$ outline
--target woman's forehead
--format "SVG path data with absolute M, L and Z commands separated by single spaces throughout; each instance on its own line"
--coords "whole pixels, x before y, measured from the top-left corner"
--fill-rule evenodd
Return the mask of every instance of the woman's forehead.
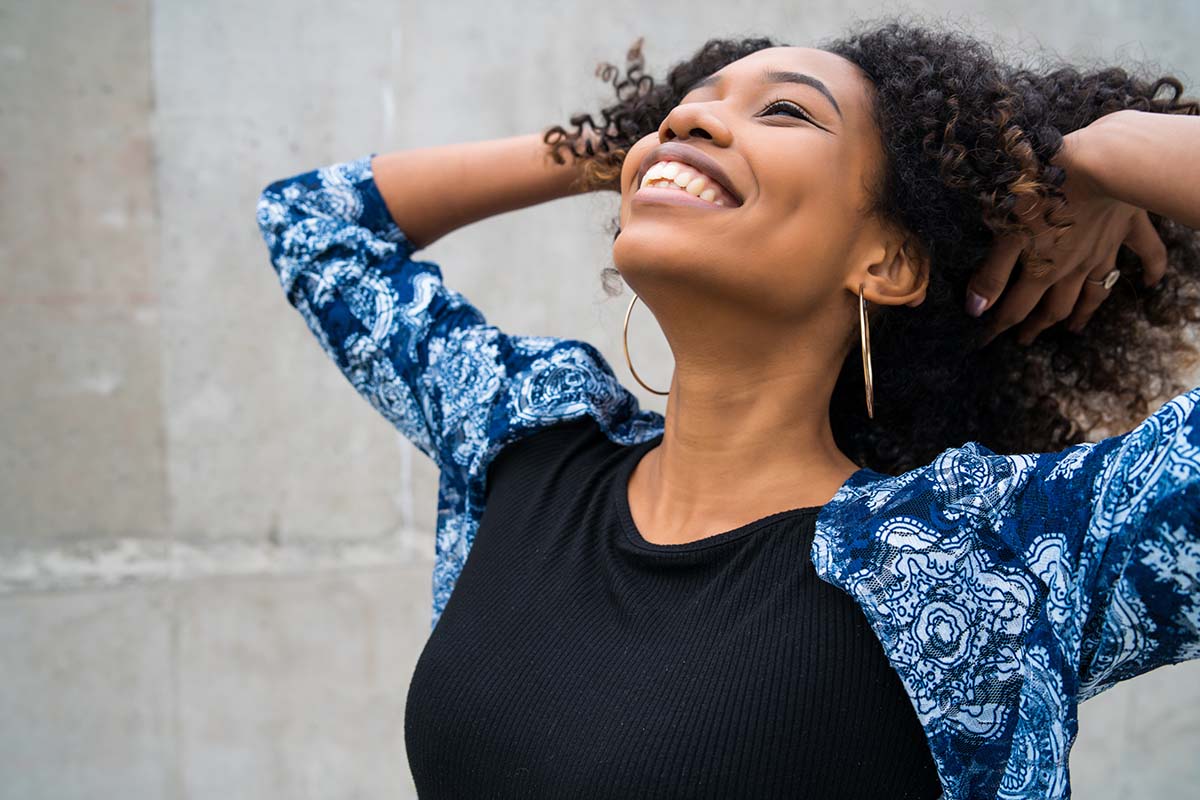
M 859 106 L 865 97 L 869 81 L 867 77 L 857 65 L 839 55 L 822 49 L 799 46 L 777 46 L 756 51 L 729 64 L 717 71 L 717 75 L 728 76 L 726 80 L 755 82 L 761 80 L 763 73 L 769 70 L 792 71 L 804 72 L 820 80 L 832 90 L 840 88 L 839 101 L 843 97 Z

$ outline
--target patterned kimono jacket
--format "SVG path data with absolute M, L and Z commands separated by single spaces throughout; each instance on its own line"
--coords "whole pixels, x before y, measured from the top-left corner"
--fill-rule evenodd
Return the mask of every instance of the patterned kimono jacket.
M 1069 798 L 1068 754 L 1077 732 L 1077 705 L 1120 681 L 1200 654 L 1200 392 L 1200 387 L 1175 397 L 1129 433 L 1055 452 L 1003 455 L 974 442 L 945 450 L 925 466 L 894 476 L 861 468 L 819 513 L 811 557 L 820 577 L 850 594 L 861 607 L 917 710 L 940 776 L 946 798 Z M 285 296 L 354 387 L 440 468 L 432 624 L 436 626 L 470 550 L 482 514 L 487 466 L 502 447 L 546 426 L 589 414 L 613 442 L 632 446 L 663 432 L 663 415 L 642 409 L 595 347 L 578 340 L 508 334 L 492 326 L 465 297 L 444 285 L 438 265 L 412 258 L 416 249 L 391 218 L 371 173 L 370 155 L 275 181 L 262 191 L 256 217 Z

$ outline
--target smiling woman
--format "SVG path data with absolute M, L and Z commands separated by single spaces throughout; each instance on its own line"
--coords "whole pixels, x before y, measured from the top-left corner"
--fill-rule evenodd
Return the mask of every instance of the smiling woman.
M 815 48 L 781 46 L 766 39 L 712 40 L 658 84 L 641 75 L 640 49 L 599 130 L 585 114 L 539 135 L 363 157 L 272 182 L 259 197 L 258 220 L 284 293 L 355 388 L 439 466 L 433 629 L 412 674 L 404 735 L 421 797 L 861 797 L 1031 800 L 1069 796 L 1068 762 L 1080 703 L 1120 681 L 1200 653 L 1200 387 L 1176 395 L 1127 433 L 1081 442 L 1069 406 L 1099 393 L 1126 420 L 1148 404 L 1147 386 L 1176 380 L 1183 321 L 1195 321 L 1200 245 L 1181 222 L 1148 216 L 1138 246 L 1162 236 L 1171 277 L 1142 291 L 1119 283 L 1084 337 L 1052 331 L 1039 346 L 1021 351 L 1005 335 L 981 349 L 984 322 L 963 312 L 966 285 L 998 236 L 1029 231 L 1028 199 L 1051 224 L 1055 209 L 1096 208 L 1126 220 L 1130 200 L 1195 221 L 1200 202 L 1200 120 L 1175 79 L 1143 80 L 1116 68 L 1084 76 L 1067 66 L 1043 74 L 1004 65 L 968 36 L 889 22 Z M 642 408 L 596 348 L 580 340 L 511 334 L 497 328 L 416 251 L 451 229 L 495 213 L 566 195 L 583 187 L 611 189 L 621 196 L 613 265 L 655 314 L 676 358 L 665 416 Z M 1156 158 L 1173 152 L 1177 163 L 1156 172 Z
M 813 331 L 844 331 L 845 347 L 827 369 L 837 376 L 829 409 L 832 434 L 848 458 L 894 474 L 924 463 L 947 447 L 972 439 L 1000 452 L 1055 451 L 1103 430 L 1126 429 L 1147 415 L 1156 399 L 1183 391 L 1181 372 L 1196 356 L 1183 327 L 1199 317 L 1200 242 L 1192 229 L 1151 213 L 1167 254 L 1167 278 L 1147 292 L 1135 278 L 1144 266 L 1132 250 L 1121 248 L 1114 265 L 1128 278 L 1115 284 L 1081 335 L 1053 326 L 1028 348 L 1017 345 L 1015 328 L 986 348 L 988 315 L 978 320 L 962 312 L 969 284 L 999 236 L 1028 229 L 1013 210 L 1024 197 L 1053 198 L 1065 175 L 1050 163 L 1066 135 L 1117 109 L 1196 115 L 1200 108 L 1182 98 L 1178 80 L 1134 75 L 1117 66 L 1084 74 L 1068 64 L 1037 70 L 1002 63 L 985 44 L 959 33 L 897 22 L 863 24 L 860 31 L 810 48 L 790 48 L 768 38 L 713 39 L 658 81 L 645 74 L 641 39 L 629 52 L 626 78 L 611 64 L 601 72 L 622 99 L 599 112 L 571 116 L 574 133 L 555 125 L 544 133 L 555 153 L 582 156 L 586 187 L 622 192 L 611 267 L 604 270 L 606 290 L 617 295 L 621 282 L 633 287 L 673 343 L 683 334 L 673 317 L 691 315 L 721 320 L 720 300 L 783 320 L 794 314 L 815 321 L 813 302 L 827 295 L 830 263 L 841 263 L 852 229 L 863 221 L 890 224 L 907 247 L 893 267 L 900 276 L 928 265 L 927 275 L 901 287 L 867 281 L 864 300 L 872 332 L 874 420 L 867 416 L 856 316 L 857 284 L 846 280 L 846 304 L 823 304 L 839 315 L 836 326 L 813 324 Z M 637 214 L 631 201 L 643 156 L 662 144 L 684 144 L 722 165 L 748 198 L 742 216 L 691 220 L 667 210 Z M 677 261 L 682 277 L 655 251 L 664 236 L 691 242 Z M 786 329 L 764 326 L 756 340 L 736 342 L 741 351 L 760 352 Z M 813 340 L 797 326 L 786 326 L 790 348 Z M 709 233 L 703 238 L 683 229 L 693 223 Z

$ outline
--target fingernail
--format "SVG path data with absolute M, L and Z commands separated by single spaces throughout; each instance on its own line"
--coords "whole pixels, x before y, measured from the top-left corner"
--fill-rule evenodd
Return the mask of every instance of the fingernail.
M 967 296 L 967 303 L 966 310 L 971 316 L 978 317 L 983 313 L 987 305 L 987 299 L 972 291 L 968 291 Z

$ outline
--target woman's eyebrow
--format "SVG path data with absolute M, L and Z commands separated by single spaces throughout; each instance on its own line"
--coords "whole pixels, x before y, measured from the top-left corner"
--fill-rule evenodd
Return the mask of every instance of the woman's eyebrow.
M 760 76 L 761 81 L 768 84 L 779 83 L 793 83 L 811 86 L 821 92 L 829 101 L 840 118 L 844 119 L 836 99 L 823 82 L 812 76 L 804 73 L 767 69 Z M 684 94 L 703 87 L 718 84 L 726 76 L 713 74 L 699 80 L 686 90 Z

